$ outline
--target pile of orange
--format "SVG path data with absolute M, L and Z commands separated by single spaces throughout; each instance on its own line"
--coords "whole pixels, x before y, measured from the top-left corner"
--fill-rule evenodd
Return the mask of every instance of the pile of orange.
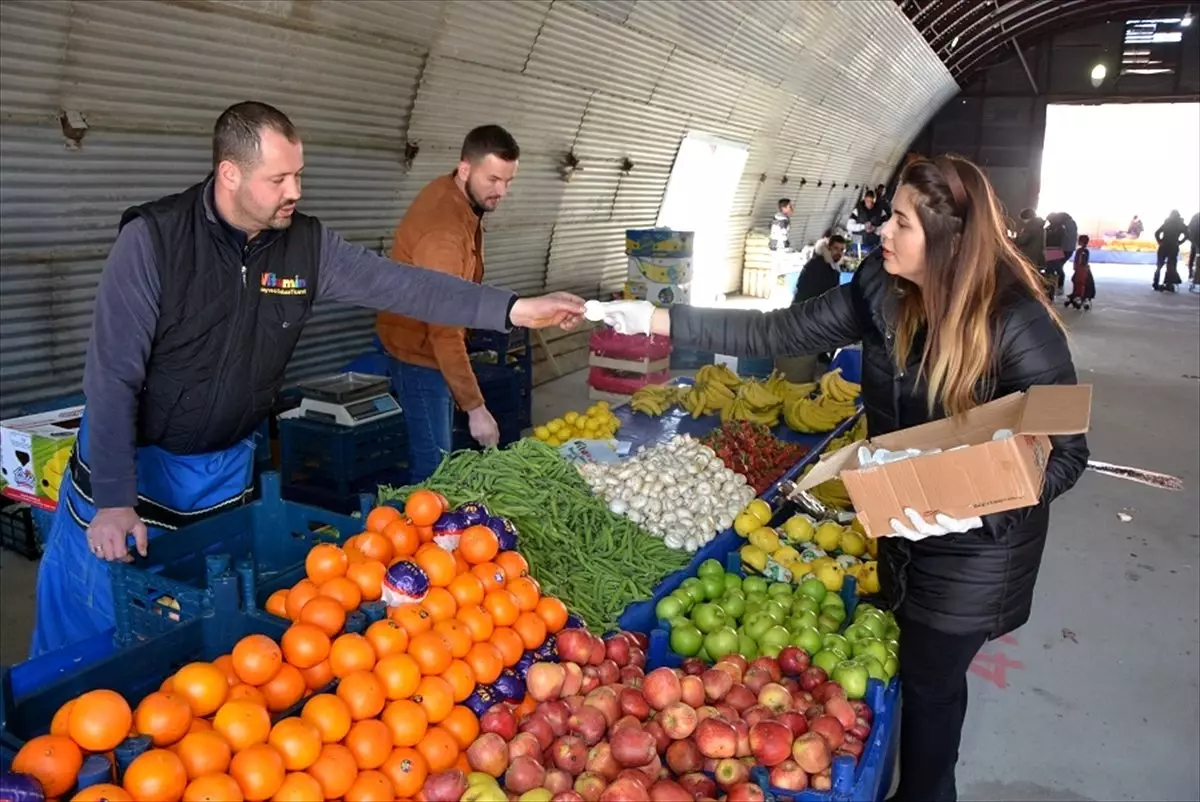
M 421 490 L 410 497 L 403 514 L 390 507 L 378 507 L 368 516 L 366 531 L 339 545 L 315 545 L 306 557 L 306 578 L 269 598 L 267 610 L 293 622 L 279 643 L 265 635 L 247 635 L 225 656 L 184 666 L 134 708 L 112 690 L 93 690 L 65 704 L 54 717 L 49 734 L 30 740 L 15 758 L 12 769 L 37 778 L 49 799 L 63 796 L 74 786 L 83 760 L 90 754 L 108 755 L 131 734 L 149 736 L 153 747 L 130 763 L 120 785 L 94 785 L 73 797 L 78 800 L 162 800 L 166 802 L 336 799 L 365 802 L 418 796 L 427 775 L 457 767 L 470 772 L 464 752 L 480 732 L 476 716 L 463 703 L 479 684 L 489 684 L 566 624 L 567 610 L 560 600 L 544 596 L 517 551 L 500 551 L 495 533 L 482 525 L 465 530 L 452 553 L 433 542 L 433 525 L 448 507 L 443 497 Z M 361 634 L 343 632 L 347 614 L 365 601 L 380 599 L 386 567 L 405 558 L 417 563 L 429 577 L 431 588 L 423 602 L 395 607 Z M 299 715 L 272 722 L 272 717 L 305 701 Z

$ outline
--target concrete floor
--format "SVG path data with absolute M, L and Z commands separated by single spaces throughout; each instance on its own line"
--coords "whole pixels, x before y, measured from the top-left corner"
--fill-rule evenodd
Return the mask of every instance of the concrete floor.
M 1009 638 L 989 644 L 972 668 L 970 706 L 960 759 L 959 788 L 963 800 L 1200 800 L 1200 689 L 1196 677 L 1200 652 L 1200 495 L 1200 294 L 1153 294 L 1149 270 L 1140 266 L 1096 266 L 1099 296 L 1091 312 L 1066 312 L 1080 380 L 1096 385 L 1090 445 L 1094 459 L 1172 474 L 1183 479 L 1185 490 L 1173 493 L 1090 473 L 1054 506 L 1054 521 L 1042 569 L 1032 621 Z M 24 658 L 31 628 L 35 565 L 5 552 L 0 558 L 0 663 Z M 584 371 L 536 389 L 534 416 L 537 423 L 588 405 Z

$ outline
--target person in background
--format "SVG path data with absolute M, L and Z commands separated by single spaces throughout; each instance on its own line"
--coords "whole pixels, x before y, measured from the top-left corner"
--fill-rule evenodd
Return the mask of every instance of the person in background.
M 300 135 L 286 115 L 267 104 L 250 101 L 229 106 L 216 121 L 212 138 L 212 173 L 186 191 L 125 210 L 97 288 L 83 380 L 86 406 L 38 571 L 33 658 L 98 634 L 115 625 L 109 561 L 133 561 L 132 550 L 145 557 L 159 536 L 250 501 L 255 446 L 251 435 L 271 413 L 289 360 L 318 299 L 411 315 L 434 324 L 506 331 L 513 326 L 577 325 L 583 314 L 583 301 L 566 293 L 520 300 L 511 292 L 396 263 L 352 243 L 298 209 L 304 158 Z
M 881 183 L 876 186 L 875 191 L 876 201 L 880 208 L 885 219 L 891 216 L 891 205 L 887 194 L 885 185 Z
M 1159 228 L 1155 231 L 1155 239 L 1158 243 L 1157 262 L 1152 285 L 1155 291 L 1176 292 L 1175 288 L 1181 281 L 1177 269 L 1178 256 L 1181 244 L 1188 239 L 1188 230 L 1178 210 L 1172 210 Z M 1159 277 L 1165 265 L 1166 269 L 1162 284 L 1159 283 Z
M 763 357 L 817 353 L 862 341 L 862 398 L 871 437 L 954 416 L 1006 395 L 1040 385 L 1076 385 L 1076 373 L 1063 325 L 1047 302 L 1038 275 L 1006 237 L 996 196 L 980 168 L 964 159 L 941 157 L 908 164 L 894 198 L 894 215 L 884 227 L 882 247 L 863 261 L 851 282 L 795 307 L 769 312 L 679 306 L 661 311 L 642 301 L 614 304 L 604 311 L 604 320 L 622 333 L 670 334 L 674 345 L 739 356 Z M 878 564 L 883 593 L 900 623 L 899 659 L 902 687 L 899 789 L 891 799 L 901 802 L 945 802 L 956 799 L 955 770 L 967 706 L 969 666 L 982 645 L 1023 625 L 1029 618 L 1054 500 L 1073 487 L 1085 469 L 1089 453 L 1085 435 L 1052 437 L 1039 504 L 1002 513 L 962 520 L 910 510 L 879 539 Z
M 1078 309 L 1090 310 L 1090 305 L 1095 296 L 1095 283 L 1090 267 L 1090 251 L 1087 247 L 1090 241 L 1089 235 L 1079 235 L 1077 242 L 1077 247 L 1074 253 L 1073 262 L 1072 289 L 1065 303 L 1066 306 Z
M 1031 264 L 1041 272 L 1045 268 L 1046 260 L 1045 256 L 1046 246 L 1046 221 L 1037 215 L 1034 209 L 1026 208 L 1020 212 L 1020 225 L 1013 243 L 1019 252 L 1027 258 Z
M 863 246 L 866 251 L 874 250 L 880 243 L 879 230 L 887 219 L 882 206 L 877 203 L 876 195 L 874 190 L 868 190 L 861 201 L 851 214 L 851 220 L 863 226 L 862 240 Z
M 391 375 L 408 427 L 409 482 L 420 483 L 430 476 L 451 449 L 454 404 L 466 412 L 471 436 L 484 448 L 498 445 L 500 436 L 497 422 L 486 406 L 467 351 L 466 332 L 461 326 L 432 325 L 411 317 L 382 311 L 377 318 L 377 334 L 391 357 Z M 437 178 L 423 188 L 396 228 L 391 256 L 398 261 L 417 263 L 470 282 L 481 284 L 484 274 L 484 214 L 494 211 L 507 194 L 518 169 L 520 150 L 514 138 L 499 125 L 485 125 L 469 131 L 463 142 L 458 163 L 454 171 Z
M 813 255 L 801 270 L 792 304 L 794 306 L 824 294 L 840 285 L 840 264 L 846 249 L 846 239 L 839 235 L 832 234 L 817 242 Z M 802 383 L 813 381 L 817 373 L 820 356 L 815 354 L 792 357 L 783 357 L 776 360 L 776 368 L 784 374 L 788 381 Z
M 1045 272 L 1052 282 L 1051 299 L 1062 293 L 1065 282 L 1065 265 L 1070 259 L 1075 248 L 1078 236 L 1074 221 L 1068 214 L 1061 212 L 1053 212 L 1046 217 L 1045 244 Z
M 1135 214 L 1129 224 L 1126 232 L 1131 239 L 1138 239 L 1144 231 L 1144 225 L 1139 216 Z
M 774 216 L 771 224 L 768 247 L 773 251 L 791 251 L 790 230 L 790 223 L 793 212 L 793 205 L 791 200 L 786 197 L 777 201 L 777 211 Z
M 1190 282 L 1195 282 L 1195 265 L 1197 257 L 1197 250 L 1200 249 L 1200 213 L 1195 213 L 1187 225 L 1187 232 L 1189 243 L 1188 273 Z

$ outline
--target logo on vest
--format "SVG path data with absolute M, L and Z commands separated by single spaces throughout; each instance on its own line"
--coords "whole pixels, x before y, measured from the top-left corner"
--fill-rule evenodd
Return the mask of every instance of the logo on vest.
M 282 278 L 273 273 L 264 273 L 261 277 L 260 293 L 288 296 L 302 296 L 307 294 L 307 284 L 305 280 L 298 277 Z

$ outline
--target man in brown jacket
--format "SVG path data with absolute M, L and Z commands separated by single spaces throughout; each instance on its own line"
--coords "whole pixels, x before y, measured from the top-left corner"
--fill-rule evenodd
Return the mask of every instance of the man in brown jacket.
M 419 482 L 431 475 L 451 446 L 453 407 L 455 403 L 468 414 L 470 433 L 483 447 L 498 445 L 499 427 L 484 402 L 467 353 L 464 328 L 429 324 L 393 313 L 379 313 L 376 330 L 392 360 L 392 377 L 408 426 L 411 482 Z M 456 171 L 436 179 L 423 188 L 396 228 L 391 258 L 407 264 L 417 264 L 481 284 L 483 276 L 483 214 L 494 210 L 507 193 L 518 167 L 519 149 L 513 137 L 498 125 L 485 125 L 471 131 L 465 138 Z

